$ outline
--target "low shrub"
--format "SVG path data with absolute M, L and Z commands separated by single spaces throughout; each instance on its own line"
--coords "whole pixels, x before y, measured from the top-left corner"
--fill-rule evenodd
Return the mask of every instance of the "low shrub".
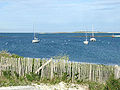
M 104 90 L 120 90 L 120 79 L 116 79 L 114 78 L 114 74 L 112 74 L 108 80 L 106 82 Z
M 35 74 L 31 72 L 30 74 L 26 74 L 26 76 L 27 80 L 32 82 L 33 81 L 40 81 L 39 75 Z

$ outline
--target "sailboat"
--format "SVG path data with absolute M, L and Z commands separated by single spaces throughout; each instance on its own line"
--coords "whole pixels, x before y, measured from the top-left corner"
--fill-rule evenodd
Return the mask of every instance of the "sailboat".
M 114 38 L 114 32 L 112 35 L 112 38 Z
M 113 32 L 112 38 L 119 37 L 120 37 L 120 35 L 114 35 L 114 34 Z
M 92 24 L 92 38 L 90 38 L 90 41 L 95 42 L 96 40 L 94 37 L 93 26 Z
M 86 40 L 82 42 L 85 44 L 86 46 L 89 42 L 87 39 L 87 31 L 86 34 Z
M 33 38 L 32 43 L 39 43 L 40 40 L 35 36 L 35 31 L 34 33 L 34 40 Z M 33 26 L 33 32 L 34 30 L 34 24 Z

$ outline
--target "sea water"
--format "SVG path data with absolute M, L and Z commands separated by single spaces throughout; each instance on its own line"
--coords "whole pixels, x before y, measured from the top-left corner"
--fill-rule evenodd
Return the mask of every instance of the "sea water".
M 40 40 L 40 42 L 38 43 L 32 43 L 33 37 L 33 33 L 0 33 L 0 51 L 2 50 L 6 50 L 11 53 L 17 54 L 24 57 L 39 58 L 49 58 L 55 56 L 62 56 L 66 55 L 69 56 L 70 61 L 84 62 L 102 64 L 108 64 L 113 65 L 117 64 L 120 65 L 120 38 L 104 37 L 96 37 L 97 42 L 89 42 L 89 44 L 88 45 L 84 45 L 83 42 L 85 39 L 85 37 L 73 37 L 76 36 L 83 36 L 86 34 L 82 33 L 64 33 L 58 34 L 60 33 L 50 34 L 36 34 L 36 38 L 37 36 Z M 113 34 L 103 33 L 97 33 L 96 36 L 111 35 Z M 88 36 L 88 40 L 90 39 Z M 92 34 L 87 34 L 90 35 Z

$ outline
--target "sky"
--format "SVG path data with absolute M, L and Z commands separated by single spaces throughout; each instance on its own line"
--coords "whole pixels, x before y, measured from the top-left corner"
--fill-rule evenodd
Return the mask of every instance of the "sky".
M 120 32 L 120 0 L 0 0 L 0 32 L 33 32 L 33 24 L 35 32 L 71 32 L 84 30 L 89 31 L 90 31 L 93 24 L 94 28 L 94 31 L 111 32 Z

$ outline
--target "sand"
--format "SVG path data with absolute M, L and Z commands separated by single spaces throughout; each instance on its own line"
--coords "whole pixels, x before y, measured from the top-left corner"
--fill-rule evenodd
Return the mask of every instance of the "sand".
M 53 85 L 45 84 L 41 83 L 40 85 L 34 84 L 33 84 L 30 86 L 18 86 L 4 87 L 0 87 L 0 90 L 89 90 L 88 87 L 88 86 L 81 85 L 75 84 L 67 84 L 63 82 L 58 83 L 60 84 Z

